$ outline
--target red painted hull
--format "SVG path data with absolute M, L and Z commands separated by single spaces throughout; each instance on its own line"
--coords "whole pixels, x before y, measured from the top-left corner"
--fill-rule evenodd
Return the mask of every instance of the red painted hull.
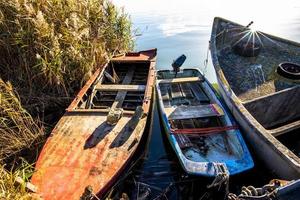
M 107 113 L 94 111 L 84 112 L 74 112 L 88 90 L 101 74 L 102 68 L 96 72 L 82 89 L 74 100 L 70 105 L 66 113 L 57 124 L 43 148 L 36 165 L 36 171 L 33 176 L 31 181 L 38 189 L 38 193 L 44 200 L 71 199 L 79 199 L 87 186 L 91 186 L 95 194 L 102 196 L 109 188 L 123 171 L 125 167 L 130 161 L 136 150 L 140 141 L 142 140 L 144 130 L 150 109 L 151 99 L 153 90 L 156 50 L 150 50 L 127 56 L 123 56 L 112 59 L 112 62 L 145 62 L 148 66 L 148 78 L 142 106 L 145 114 L 139 121 L 137 125 L 128 138 L 122 145 L 115 147 L 111 146 L 118 135 L 132 117 L 130 113 L 124 115 L 115 126 L 108 130 L 103 125 L 105 124 Z M 91 135 L 96 133 L 100 137 L 104 137 L 93 148 L 85 148 L 86 143 Z

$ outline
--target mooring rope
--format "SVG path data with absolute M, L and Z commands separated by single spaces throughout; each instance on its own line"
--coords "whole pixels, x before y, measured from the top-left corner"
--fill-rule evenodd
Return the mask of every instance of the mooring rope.
M 277 190 L 278 188 L 286 183 L 285 181 L 274 179 L 276 180 L 272 180 L 269 184 L 264 185 L 262 188 L 256 188 L 252 186 L 246 186 L 248 187 L 243 186 L 241 190 L 241 194 L 237 195 L 232 193 L 229 193 L 227 197 L 228 200 L 271 200 L 275 199 Z
M 208 64 L 208 60 L 210 48 L 210 40 L 208 43 L 208 46 L 206 54 L 206 59 L 204 61 L 204 66 L 203 75 L 205 78 L 205 75 L 207 71 Z
M 223 186 L 221 185 L 225 185 L 226 189 L 226 193 L 228 193 L 229 179 L 229 173 L 227 168 L 225 164 L 223 163 L 217 163 L 213 162 L 213 165 L 215 169 L 216 175 L 216 176 L 212 183 L 207 186 L 208 190 L 209 189 L 213 187 L 218 187 L 219 189 Z
M 207 189 L 211 189 L 217 187 L 218 187 L 218 191 L 220 190 L 222 186 L 225 186 L 225 192 L 224 199 L 227 199 L 229 192 L 229 172 L 225 164 L 223 163 L 214 163 L 213 161 L 212 165 L 213 164 L 215 171 L 216 175 L 214 179 L 211 184 L 207 185 Z M 211 199 L 210 196 L 211 192 L 206 191 L 200 198 L 200 200 L 205 199 Z
M 225 191 L 227 195 L 229 192 L 229 172 L 225 164 L 223 163 L 214 163 L 213 161 L 214 170 L 215 168 L 216 175 L 214 179 L 211 184 L 210 184 L 206 187 L 209 189 L 214 187 L 218 187 L 218 191 L 224 184 L 225 188 Z

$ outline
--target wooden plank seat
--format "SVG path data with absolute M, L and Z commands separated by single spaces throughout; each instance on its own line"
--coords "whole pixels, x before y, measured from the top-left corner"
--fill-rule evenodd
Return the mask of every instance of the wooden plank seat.
M 122 105 L 125 99 L 127 92 L 128 91 L 118 91 L 117 96 L 116 94 L 115 100 L 112 105 L 111 107 L 112 111 L 113 109 L 122 107 Z M 129 85 L 131 82 L 133 78 L 135 67 L 133 66 L 134 67 L 130 67 L 127 72 L 122 82 L 122 85 Z
M 110 110 L 110 108 L 94 108 L 92 109 L 75 109 L 68 112 L 70 113 L 108 113 Z M 123 114 L 133 115 L 134 113 L 134 111 L 128 110 L 123 110 Z M 104 107 L 103 105 L 102 107 Z
M 210 101 L 210 100 L 206 94 L 201 87 L 197 84 L 193 83 L 189 83 L 189 85 L 195 96 L 197 100 L 201 102 L 202 103 L 209 103 Z
M 169 120 L 177 120 L 190 119 L 203 117 L 220 116 L 224 115 L 224 113 L 221 107 L 217 104 L 210 104 L 206 105 L 188 106 L 182 106 L 167 108 L 165 109 Z
M 136 92 L 144 92 L 146 88 L 146 86 L 144 85 L 131 85 L 115 84 L 100 84 L 95 87 L 95 90 L 104 91 L 119 91 Z
M 199 82 L 205 81 L 200 77 L 186 77 L 184 78 L 179 78 L 167 79 L 163 79 L 158 82 L 161 83 L 178 83 L 193 82 L 197 82 L 201 81 Z

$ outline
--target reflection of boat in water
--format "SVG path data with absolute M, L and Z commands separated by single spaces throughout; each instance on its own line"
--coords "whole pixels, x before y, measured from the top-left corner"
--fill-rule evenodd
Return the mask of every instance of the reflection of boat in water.
M 118 176 L 122 173 L 136 151 L 141 141 L 145 136 L 144 131 L 149 114 L 154 83 L 156 49 L 152 50 L 126 54 L 126 55 L 114 58 L 103 68 L 96 71 L 89 81 L 85 85 L 71 104 L 52 132 L 42 150 L 36 165 L 36 171 L 33 175 L 32 182 L 38 188 L 38 192 L 44 200 L 70 199 L 74 199 L 78 200 L 83 194 L 88 195 L 92 192 L 98 196 L 102 196 L 116 180 Z
M 293 132 L 299 132 L 300 124 L 300 80 L 283 75 L 281 73 L 277 74 L 277 68 L 285 63 L 292 63 L 283 69 L 290 70 L 290 73 L 299 72 L 295 67 L 300 64 L 300 44 L 273 36 L 260 32 L 253 32 L 249 28 L 221 18 L 215 18 L 212 30 L 211 41 L 211 51 L 213 63 L 215 68 L 221 94 L 235 117 L 245 131 L 245 136 L 252 145 L 257 154 L 266 164 L 269 168 L 281 177 L 288 179 L 300 177 L 300 158 L 279 141 L 276 137 Z M 236 44 L 243 48 L 235 48 Z
M 238 128 L 223 106 L 222 103 L 216 95 L 216 92 L 208 82 L 197 69 L 186 69 L 180 70 L 173 71 L 167 70 L 161 70 L 157 72 L 157 80 L 156 87 L 158 95 L 159 104 L 159 108 L 168 139 L 172 146 L 184 170 L 189 174 L 207 176 L 217 176 L 218 174 L 228 170 L 229 174 L 231 175 L 240 173 L 253 167 L 253 162 L 250 154 Z M 224 163 L 228 169 L 222 169 Z

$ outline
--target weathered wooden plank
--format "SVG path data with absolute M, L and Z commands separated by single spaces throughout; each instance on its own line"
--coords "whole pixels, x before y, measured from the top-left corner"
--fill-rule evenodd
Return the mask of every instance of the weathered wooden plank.
M 183 94 L 186 98 L 192 99 L 194 96 L 191 90 L 189 83 L 181 83 L 180 86 L 181 86 L 181 90 Z
M 109 109 L 75 109 L 73 110 L 68 112 L 73 113 L 77 113 L 75 112 L 82 113 L 98 113 L 96 112 L 101 113 L 107 113 L 111 110 Z M 134 111 L 125 110 L 124 109 L 123 114 L 134 114 Z
M 124 102 L 139 103 L 140 103 L 144 100 L 140 99 L 125 99 Z M 115 100 L 109 99 L 101 99 L 100 102 L 112 102 Z
M 168 118 L 172 120 L 192 119 L 195 118 L 203 117 L 218 116 L 224 115 L 224 114 L 221 108 L 216 104 L 210 104 L 208 105 L 187 106 L 179 106 L 175 108 L 172 109 L 174 110 L 167 110 L 169 111 L 169 115 Z
M 183 96 L 181 92 L 179 84 L 172 84 L 171 87 L 171 98 L 173 99 L 178 98 L 182 98 Z
M 121 105 L 122 105 L 127 93 L 127 91 L 119 91 L 116 96 L 115 100 L 111 108 L 112 109 L 119 107 L 121 107 Z M 134 71 L 135 67 L 130 67 L 128 70 L 128 71 L 122 82 L 122 84 L 129 84 L 131 81 L 133 77 L 134 73 Z
M 166 79 L 160 80 L 159 83 L 177 83 L 192 82 L 196 82 L 203 81 L 203 79 L 199 77 L 187 77 L 185 78 L 180 78 Z
M 37 191 L 37 187 L 31 183 L 29 182 L 24 181 L 24 179 L 22 179 L 22 178 L 18 176 L 15 180 L 15 183 L 19 186 L 25 186 L 25 190 L 29 192 L 36 193 Z
M 267 129 L 271 129 L 275 128 L 279 126 L 286 125 L 300 118 L 300 87 L 296 87 L 284 90 L 265 96 L 258 98 L 253 99 L 252 101 L 248 101 L 243 104 L 245 107 L 252 115 L 257 121 Z
M 192 142 L 190 140 L 187 135 L 181 134 L 174 134 L 174 138 L 175 137 L 177 142 L 178 142 L 179 147 L 182 149 L 189 148 L 194 146 Z
M 91 77 L 80 91 L 77 95 L 76 97 L 69 106 L 66 110 L 66 111 L 70 111 L 76 108 L 76 107 L 86 93 L 89 88 L 90 88 L 93 83 L 98 77 L 101 71 L 101 70 L 106 68 L 108 63 L 106 63 L 106 64 L 98 69 Z
M 133 85 L 117 84 L 100 84 L 95 87 L 96 90 L 105 91 L 122 91 L 139 92 L 144 92 L 146 87 L 145 85 Z
M 189 83 L 190 87 L 197 99 L 198 100 L 201 102 L 210 102 L 210 100 L 205 93 L 202 88 L 198 85 L 194 83 Z
M 169 107 L 171 106 L 170 99 L 171 99 L 169 95 L 168 88 L 166 87 L 160 87 L 161 96 L 165 107 Z

